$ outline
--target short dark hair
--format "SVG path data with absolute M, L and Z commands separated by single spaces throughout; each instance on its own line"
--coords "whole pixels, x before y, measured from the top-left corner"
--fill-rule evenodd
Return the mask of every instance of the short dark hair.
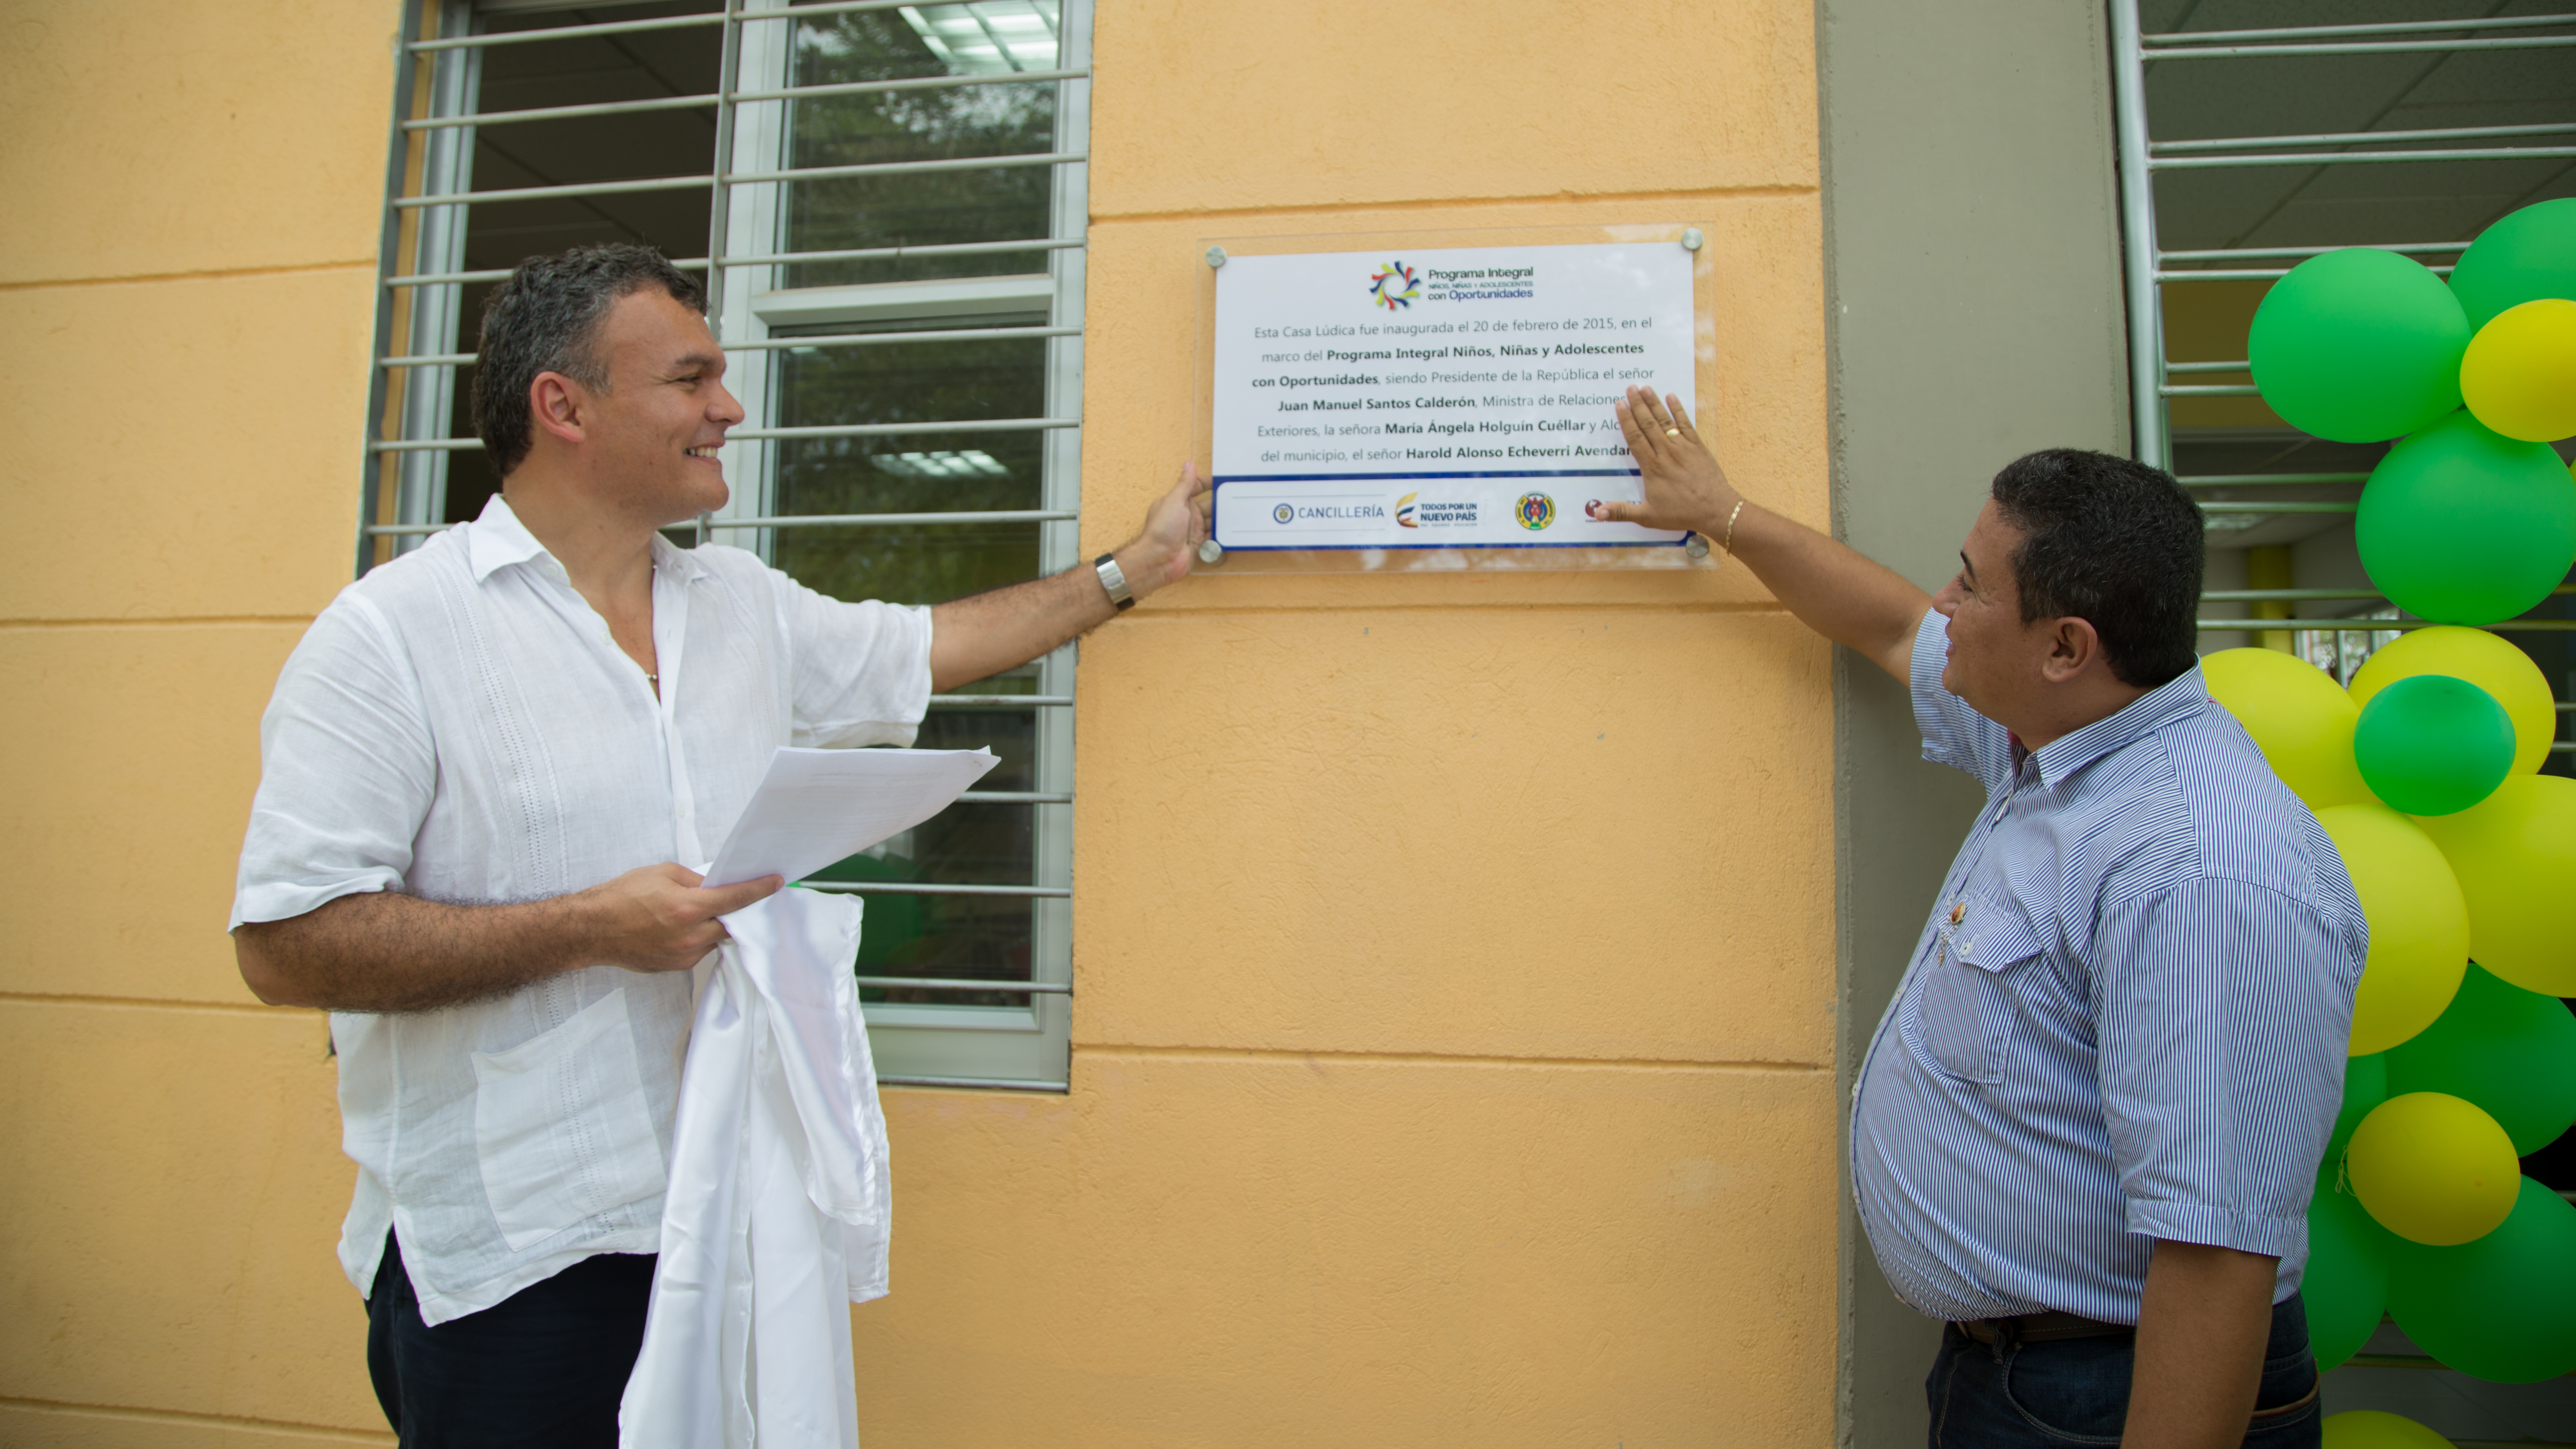
M 2072 615 L 2093 625 L 2115 677 L 2132 687 L 2155 688 L 2187 672 L 2197 661 L 2197 612 L 2204 567 L 2205 538 L 2202 512 L 2168 472 L 2127 459 L 2076 449 L 2048 449 L 2017 458 L 1994 477 L 1991 494 L 2003 519 L 2026 535 L 2011 558 L 2024 623 Z
M 527 456 L 532 444 L 531 387 L 541 372 L 558 372 L 595 391 L 607 391 L 610 379 L 594 345 L 599 327 L 616 301 L 647 287 L 659 287 L 676 300 L 703 313 L 707 304 L 703 288 L 654 248 L 621 242 L 574 248 L 559 255 L 527 258 L 491 294 L 484 305 L 472 395 L 473 421 L 495 473 L 505 477 Z

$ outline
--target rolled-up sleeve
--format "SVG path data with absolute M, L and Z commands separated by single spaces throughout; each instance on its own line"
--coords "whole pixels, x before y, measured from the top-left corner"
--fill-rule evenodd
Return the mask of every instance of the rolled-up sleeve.
M 2013 771 L 2009 730 L 1980 714 L 1941 683 L 1947 659 L 1947 618 L 1936 609 L 1928 609 L 1918 628 L 1910 665 L 1910 689 L 1926 760 L 1956 768 L 1978 778 L 1991 792 L 2010 779 Z
M 2350 1015 L 2350 985 L 2320 966 L 2343 954 L 2335 928 L 2312 904 L 2250 882 L 2206 877 L 2106 906 L 2096 939 L 2091 993 L 2099 1037 L 2098 1069 L 2105 1116 L 2131 1233 L 2303 1261 L 2314 1176 L 2339 1102 Z
M 779 572 L 772 579 L 791 651 L 794 744 L 807 747 L 910 746 L 926 711 L 930 690 L 931 613 L 928 608 L 870 601 L 845 602 L 822 595 Z
M 318 617 L 285 664 L 261 724 L 262 771 L 240 860 L 230 926 L 293 918 L 343 896 L 400 888 L 411 865 L 413 846 L 436 789 L 436 757 L 416 681 L 390 626 L 366 599 L 345 593 Z

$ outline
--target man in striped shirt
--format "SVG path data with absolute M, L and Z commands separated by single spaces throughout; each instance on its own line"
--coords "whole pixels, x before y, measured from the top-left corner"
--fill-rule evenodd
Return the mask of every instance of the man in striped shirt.
M 2113 1443 L 2169 1449 L 2318 1444 L 2318 1380 L 2297 1295 L 2313 1179 L 2335 1116 L 2367 928 L 2337 852 L 2232 717 L 2207 697 L 2193 648 L 2204 542 L 2199 511 L 2165 472 L 2098 453 L 2046 450 L 2008 464 L 1966 538 L 1960 572 L 1935 598 L 1836 541 L 1750 504 L 1730 485 L 1674 399 L 1632 388 L 1618 415 L 1644 477 L 1644 503 L 1603 505 L 1601 516 L 1699 532 L 1728 546 L 1802 621 L 1909 683 L 1927 758 L 1975 774 L 1990 795 L 1946 878 L 1900 989 L 1865 1056 L 1854 1099 L 1851 1166 L 1863 1223 L 1889 1282 L 1915 1308 L 1950 1321 L 1927 1388 L 1935 1446 Z

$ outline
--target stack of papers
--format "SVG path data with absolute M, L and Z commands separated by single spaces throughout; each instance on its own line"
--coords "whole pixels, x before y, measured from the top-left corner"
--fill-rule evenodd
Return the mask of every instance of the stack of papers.
M 936 815 L 999 763 L 990 750 L 817 749 L 778 747 L 753 797 L 703 875 L 706 887 L 717 887 L 777 873 L 790 883 L 879 843 Z

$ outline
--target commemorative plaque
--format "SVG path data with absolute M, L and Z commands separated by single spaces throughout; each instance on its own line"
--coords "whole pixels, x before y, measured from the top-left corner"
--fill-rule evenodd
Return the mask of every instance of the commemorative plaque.
M 1226 258 L 1215 276 L 1211 453 L 1215 539 L 1226 551 L 1677 548 L 1687 535 L 1589 519 L 1587 503 L 1640 497 L 1638 476 L 1612 409 L 1631 384 L 1694 397 L 1693 253 L 1675 241 L 1248 255 Z

